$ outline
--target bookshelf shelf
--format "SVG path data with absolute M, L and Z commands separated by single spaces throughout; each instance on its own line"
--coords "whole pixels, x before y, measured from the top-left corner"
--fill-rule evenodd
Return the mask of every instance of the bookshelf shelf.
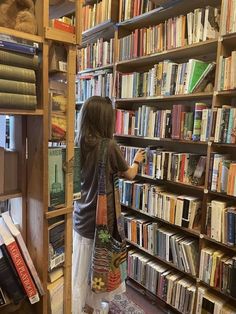
M 221 147 L 230 148 L 234 148 L 232 149 L 236 148 L 236 144 L 232 144 L 222 143 L 214 143 L 213 141 L 212 146 L 215 147 Z
M 45 214 L 45 218 L 48 219 L 55 218 L 53 217 L 58 217 L 63 215 L 70 214 L 73 212 L 73 208 L 71 207 L 65 207 L 67 208 L 62 208 L 46 212 Z
M 213 93 L 209 93 L 201 92 L 203 93 L 188 94 L 176 95 L 166 96 L 146 97 L 126 98 L 120 98 L 116 99 L 116 102 L 119 103 L 148 103 L 160 101 L 170 101 L 177 100 L 175 101 L 182 100 L 192 100 L 199 99 L 203 100 L 204 99 L 208 99 L 213 97 Z
M 42 109 L 30 110 L 12 109 L 14 110 L 8 109 L 0 109 L 0 115 L 14 115 L 31 116 L 43 116 L 44 112 L 44 110 Z
M 171 17 L 176 16 L 187 13 L 194 9 L 205 5 L 205 0 L 200 0 L 184 1 L 176 0 L 173 7 L 173 2 L 169 1 L 163 2 L 162 0 L 162 6 L 149 12 L 145 13 L 141 15 L 125 21 L 118 23 L 118 27 L 127 29 L 131 31 L 137 28 L 145 27 L 148 25 L 156 25 L 166 20 Z M 212 0 L 207 2 L 210 5 L 215 5 L 220 2 Z
M 45 30 L 45 38 L 47 39 L 56 41 L 71 44 L 76 44 L 76 35 L 71 33 L 60 30 L 50 27 L 46 27 Z
M 87 46 L 86 45 L 87 43 L 91 43 L 98 38 L 102 37 L 105 40 L 107 40 L 113 37 L 115 32 L 115 23 L 110 19 L 94 27 L 87 30 L 82 33 L 82 40 L 81 47 Z
M 107 65 L 95 68 L 91 68 L 80 71 L 76 74 L 81 75 L 88 73 L 94 72 L 96 71 L 100 71 L 113 68 L 114 64 L 111 64 Z
M 128 277 L 126 283 L 129 284 L 130 284 L 129 281 L 133 282 L 136 285 L 142 289 L 143 289 L 145 294 L 156 302 L 157 300 L 158 304 L 161 302 L 163 303 L 163 307 L 164 306 L 168 305 L 167 306 L 175 312 L 173 313 L 180 313 L 179 311 L 170 304 L 166 303 L 163 299 L 159 298 L 157 295 L 155 295 L 146 288 L 145 286 L 135 279 L 131 277 Z M 168 312 L 171 314 L 172 314 L 172 312 Z M 132 282 L 131 285 L 133 286 Z
M 43 42 L 43 38 L 41 36 L 35 35 L 30 34 L 14 30 L 9 28 L 1 27 L 0 28 L 0 33 L 3 34 L 19 38 L 20 39 L 27 40 L 32 42 L 41 43 Z
M 235 48 L 236 42 L 236 32 L 234 33 L 227 34 L 221 37 L 220 40 L 222 39 L 223 44 L 232 48 Z
M 16 198 L 22 197 L 22 193 L 19 191 L 16 191 L 12 192 L 8 194 L 4 194 L 0 195 L 0 201 L 3 201 L 11 199 Z
M 183 183 L 171 181 L 169 180 L 164 180 L 153 178 L 152 178 L 145 176 L 138 175 L 137 178 L 139 178 L 141 180 L 148 180 L 152 182 L 160 182 L 164 184 L 168 184 L 182 187 L 193 189 L 203 192 L 204 192 L 204 187 L 202 186 L 197 186 Z
M 224 97 L 227 98 L 232 97 L 236 97 L 236 90 L 226 90 L 224 91 L 220 91 L 216 92 L 216 96 Z
M 50 5 L 49 8 L 49 15 L 51 19 L 59 18 L 63 16 L 68 15 L 75 12 L 75 1 L 73 0 L 66 0 L 62 2 L 55 5 Z
M 193 141 L 187 140 L 172 139 L 168 138 L 159 138 L 145 137 L 132 135 L 114 134 L 115 137 L 120 138 L 129 138 L 138 139 L 144 141 L 164 142 L 175 143 L 191 145 L 202 145 L 207 146 L 208 144 L 208 142 Z
M 174 59 L 172 60 L 196 57 L 197 55 L 216 54 L 217 43 L 217 39 L 213 39 L 215 40 L 210 40 L 203 42 L 198 43 L 184 47 L 168 50 L 150 55 L 144 56 L 138 58 L 122 61 L 118 61 L 116 64 L 118 70 L 122 70 L 122 68 L 130 68 L 140 66 L 152 65 L 160 61 L 162 61 L 166 59 Z
M 122 203 L 121 205 L 126 208 L 136 212 L 140 214 L 162 223 L 173 228 L 176 228 L 192 235 L 193 236 L 198 237 L 200 236 L 200 232 L 196 231 L 192 229 L 184 228 L 184 227 L 173 224 L 163 219 L 159 218 L 155 216 L 153 216 L 141 210 L 138 210 L 126 205 Z
M 185 274 L 185 275 L 194 280 L 197 280 L 197 277 L 192 275 L 192 274 L 186 272 L 181 270 L 172 263 L 167 261 L 163 259 L 158 256 L 154 255 L 150 252 L 144 248 L 135 243 L 134 242 L 127 239 L 126 238 L 126 242 L 131 245 L 134 246 L 140 250 L 144 252 L 150 256 L 154 257 L 153 258 L 178 271 L 181 273 Z
M 210 195 L 214 195 L 218 197 L 221 197 L 226 198 L 232 200 L 236 200 L 236 196 L 229 195 L 225 193 L 215 192 L 208 190 L 208 192 Z
M 233 297 L 217 288 L 213 287 L 201 280 L 200 279 L 200 283 L 204 286 L 215 292 L 216 292 L 220 295 L 226 297 L 230 299 L 230 302 L 233 302 L 231 301 L 235 302 L 235 306 L 236 304 L 236 298 Z
M 203 235 L 203 237 L 205 240 L 215 244 L 215 245 L 220 246 L 221 246 L 221 247 L 233 252 L 236 252 L 236 246 L 228 246 L 228 245 L 223 243 L 210 238 L 209 236 L 205 235 Z

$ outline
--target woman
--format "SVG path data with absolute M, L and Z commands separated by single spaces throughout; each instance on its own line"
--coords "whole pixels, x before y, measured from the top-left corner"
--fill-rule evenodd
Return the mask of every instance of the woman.
M 93 96 L 86 101 L 81 109 L 79 131 L 76 144 L 81 148 L 81 199 L 75 203 L 74 214 L 73 264 L 72 267 L 73 304 L 73 314 L 88 313 L 104 313 L 102 301 L 109 301 L 113 299 L 114 295 L 125 292 L 125 284 L 121 285 L 115 291 L 97 294 L 93 292 L 88 284 L 88 277 L 90 266 L 94 238 L 98 184 L 98 160 L 100 145 L 102 139 L 109 139 L 108 143 L 108 161 L 106 173 L 107 177 L 107 191 L 108 217 L 108 226 L 110 233 L 114 235 L 117 231 L 116 224 L 113 197 L 113 174 L 118 173 L 128 179 L 132 179 L 137 175 L 139 164 L 144 160 L 144 150 L 140 149 L 136 154 L 133 163 L 131 167 L 128 166 L 117 144 L 112 140 L 114 128 L 114 113 L 110 99 L 97 96 Z

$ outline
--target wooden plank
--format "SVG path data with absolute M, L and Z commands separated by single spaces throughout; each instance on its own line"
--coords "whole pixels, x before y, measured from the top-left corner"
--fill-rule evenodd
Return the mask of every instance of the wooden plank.
M 62 208 L 51 211 L 49 211 L 45 213 L 45 217 L 47 220 L 53 218 L 68 214 L 69 214 L 73 211 L 73 207 L 69 207 L 67 208 L 64 207 Z
M 63 31 L 50 27 L 46 27 L 45 30 L 45 38 L 48 39 L 64 43 L 75 44 L 76 44 L 76 35 L 68 32 Z
M 30 110 L 12 109 L 14 110 L 8 109 L 0 109 L 0 115 L 17 115 L 28 116 L 26 115 L 32 116 L 30 115 L 35 116 L 42 116 L 44 112 L 43 111 L 42 109 Z
M 22 193 L 19 191 L 14 191 L 8 194 L 4 194 L 0 195 L 0 201 L 4 201 L 9 200 L 15 198 L 20 198 L 22 197 Z
M 83 0 L 79 0 L 74 4 L 76 5 L 75 9 L 76 19 L 76 43 L 79 45 L 81 45 L 82 41 L 82 12 Z
M 18 38 L 21 39 L 27 40 L 38 43 L 42 43 L 43 41 L 43 40 L 42 36 L 34 35 L 19 31 L 17 31 L 13 29 L 8 28 L 0 27 L 0 33 L 3 34 L 13 36 Z
M 67 89 L 68 87 L 67 94 L 68 103 L 67 110 L 67 129 L 66 148 L 67 146 L 66 155 L 66 181 L 65 185 L 66 201 L 66 208 L 73 208 L 73 173 L 74 151 L 74 130 L 75 108 L 75 85 L 76 63 L 76 47 L 71 46 L 68 48 L 67 65 Z M 65 251 L 64 274 L 64 314 L 71 314 L 72 298 L 71 274 L 72 256 L 72 214 L 70 211 L 65 217 Z

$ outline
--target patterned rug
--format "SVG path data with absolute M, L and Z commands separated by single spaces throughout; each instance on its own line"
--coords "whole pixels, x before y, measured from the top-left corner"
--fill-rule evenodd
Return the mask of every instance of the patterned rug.
M 145 314 L 145 313 L 140 307 L 130 300 L 129 300 L 125 294 L 121 294 L 123 295 L 119 295 L 115 296 L 115 298 L 109 305 L 109 313 L 112 314 Z

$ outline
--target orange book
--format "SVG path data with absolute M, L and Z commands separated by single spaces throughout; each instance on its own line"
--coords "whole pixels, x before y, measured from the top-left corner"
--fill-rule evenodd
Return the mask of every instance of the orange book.
M 186 28 L 186 16 L 182 16 L 182 38 L 181 43 L 182 47 L 186 45 L 186 42 L 185 38 L 186 30 L 185 32 Z
M 131 223 L 131 241 L 137 243 L 137 224 L 136 220 L 132 220 Z
M 176 199 L 174 198 L 170 198 L 170 220 L 169 222 L 173 224 L 174 224 L 175 220 L 175 215 L 176 203 Z
M 218 175 L 216 187 L 217 192 L 219 192 L 220 194 L 221 190 L 221 183 L 222 173 L 223 163 L 221 160 L 218 167 Z
M 143 224 L 143 246 L 146 250 L 148 247 L 148 234 L 147 229 L 148 223 L 144 223 L 146 224 Z

